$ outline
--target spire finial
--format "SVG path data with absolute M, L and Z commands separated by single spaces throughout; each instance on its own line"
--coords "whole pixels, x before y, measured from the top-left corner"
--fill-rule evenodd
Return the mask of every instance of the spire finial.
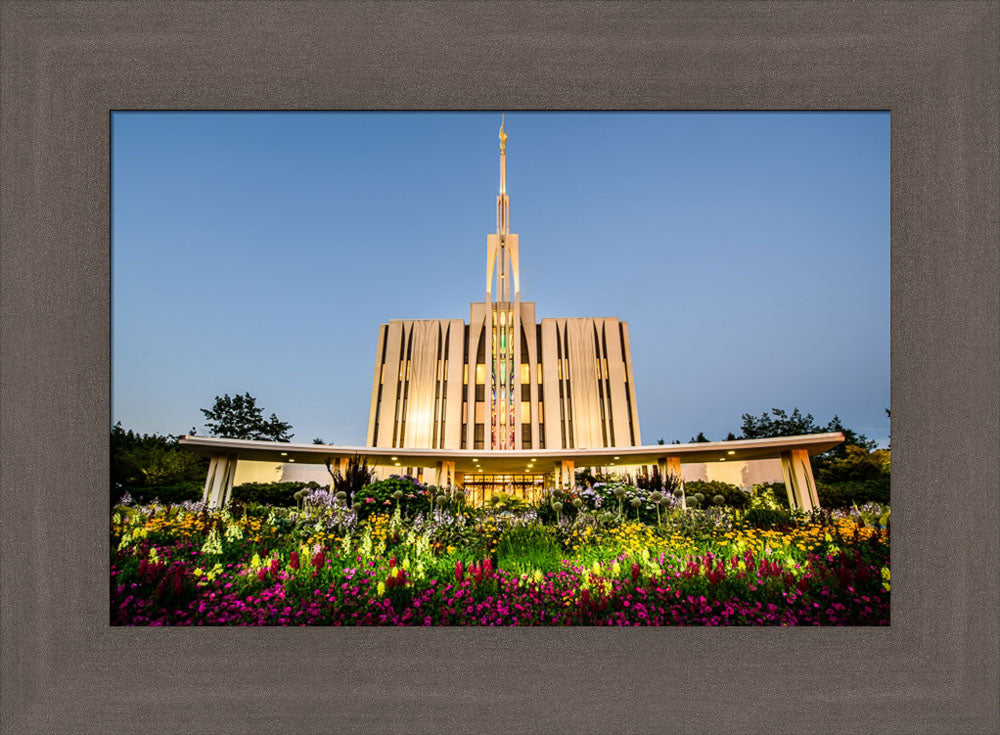
M 505 144 L 507 137 L 504 131 L 504 122 L 505 114 L 502 113 L 501 124 L 499 131 L 499 146 L 500 154 L 503 155 L 505 154 Z

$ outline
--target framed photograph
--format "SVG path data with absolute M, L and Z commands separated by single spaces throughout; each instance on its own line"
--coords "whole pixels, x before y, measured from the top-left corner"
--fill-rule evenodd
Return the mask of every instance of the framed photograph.
M 772 732 L 777 731 L 994 732 L 999 728 L 997 575 L 988 562 L 997 554 L 997 402 L 998 374 L 996 53 L 1000 12 L 995 4 L 604 4 L 130 4 L 9 2 L 2 4 L 3 170 L 3 350 L 2 725 L 5 732 L 490 731 L 535 732 Z M 820 629 L 671 627 L 611 631 L 600 627 L 255 628 L 152 626 L 149 620 L 109 620 L 109 599 L 129 607 L 107 574 L 121 535 L 108 539 L 110 455 L 114 299 L 134 298 L 112 288 L 113 127 L 128 115 L 192 111 L 374 111 L 513 111 L 509 123 L 539 111 L 759 111 L 848 112 L 886 120 L 891 133 L 891 372 L 894 464 L 891 625 Z M 405 464 L 419 483 L 450 489 L 423 500 L 451 513 L 458 476 L 490 475 L 467 483 L 477 502 L 501 503 L 561 488 L 544 502 L 557 529 L 564 513 L 609 512 L 576 490 L 578 467 L 608 468 L 630 450 L 638 475 L 663 482 L 674 463 L 726 459 L 693 453 L 758 450 L 752 437 L 685 442 L 661 457 L 624 444 L 554 447 L 538 416 L 539 396 L 506 400 L 512 368 L 496 367 L 484 375 L 483 422 L 472 404 L 451 448 L 440 425 L 441 456 L 420 455 L 401 438 L 423 430 L 382 421 L 376 367 L 364 443 L 389 477 Z M 190 434 L 179 441 L 206 456 L 205 504 L 231 502 L 240 462 L 308 465 L 331 476 L 330 513 L 360 513 L 354 495 L 337 496 L 335 479 L 357 469 L 335 443 L 289 444 L 289 454 Z M 506 224 L 506 190 L 500 173 L 496 231 L 486 243 L 487 305 L 517 301 L 518 237 Z M 804 445 L 776 452 L 791 506 L 806 510 L 818 497 Z M 210 350 L 227 322 L 178 310 L 197 349 Z M 627 332 L 618 328 L 624 386 L 603 392 L 609 418 L 629 394 Z M 669 509 L 647 493 L 628 498 L 639 524 L 656 525 Z M 476 467 L 471 455 L 494 446 L 509 448 L 526 467 Z M 546 360 L 545 314 L 539 314 L 538 371 L 563 368 Z M 404 494 L 371 499 L 412 513 Z M 222 421 L 225 405 L 207 406 L 206 421 Z M 401 355 L 381 346 L 375 360 L 395 363 Z M 156 219 L 149 198 L 131 216 Z M 473 572 L 490 575 L 494 558 L 487 553 Z M 260 424 L 280 440 L 282 419 Z M 149 282 L 163 277 L 170 262 L 158 261 Z M 494 153 L 503 172 L 505 128 Z M 377 439 L 390 423 L 395 442 Z M 614 433 L 610 419 L 590 429 Z M 509 342 L 498 325 L 497 346 Z

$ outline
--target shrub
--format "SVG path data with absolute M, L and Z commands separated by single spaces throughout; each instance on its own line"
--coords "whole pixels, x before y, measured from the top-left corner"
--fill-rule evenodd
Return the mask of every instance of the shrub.
M 303 489 L 311 490 L 324 487 L 315 482 L 276 482 L 274 483 L 246 483 L 233 488 L 230 500 L 243 504 L 255 504 L 288 507 L 298 505 L 294 494 Z
M 353 497 L 353 503 L 360 503 L 359 519 L 365 518 L 373 512 L 379 510 L 394 509 L 398 503 L 402 513 L 411 513 L 430 510 L 430 499 L 437 494 L 437 489 L 432 486 L 426 486 L 407 476 L 393 475 L 386 479 L 375 482 L 356 492 Z
M 844 482 L 832 484 L 823 484 L 817 483 L 817 492 L 821 507 L 838 508 L 849 508 L 853 505 L 861 506 L 869 502 L 873 502 L 885 505 L 890 503 L 889 483 L 887 478 L 864 482 Z
M 722 496 L 725 506 L 738 509 L 747 507 L 751 496 L 735 485 L 719 481 L 691 481 L 685 483 L 685 491 L 689 497 L 700 493 L 705 498 L 714 501 L 715 496 Z
M 743 521 L 745 525 L 763 529 L 784 528 L 793 525 L 793 517 L 791 512 L 786 509 L 780 509 L 776 510 L 764 508 L 752 508 L 743 513 Z
M 179 504 L 186 501 L 200 501 L 203 495 L 204 484 L 200 482 L 183 482 L 175 484 L 128 488 L 127 492 L 137 504 L 147 504 L 157 499 L 163 504 Z

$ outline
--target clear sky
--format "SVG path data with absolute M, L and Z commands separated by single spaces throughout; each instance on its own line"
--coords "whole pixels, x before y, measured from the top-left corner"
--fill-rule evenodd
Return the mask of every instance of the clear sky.
M 295 441 L 365 444 L 378 326 L 393 318 L 468 318 L 468 304 L 484 298 L 486 233 L 495 230 L 499 113 L 127 113 L 112 118 L 112 419 L 140 432 L 205 433 L 200 408 L 210 407 L 216 395 L 250 392 L 265 410 L 292 424 Z M 714 441 L 739 430 L 742 413 L 797 407 L 823 425 L 837 413 L 845 425 L 885 444 L 888 438 L 889 376 L 890 129 L 888 113 L 514 113 L 507 114 L 507 176 L 511 229 L 520 235 L 521 299 L 536 302 L 538 317 L 612 316 L 629 322 L 643 443 L 686 441 L 701 430 Z

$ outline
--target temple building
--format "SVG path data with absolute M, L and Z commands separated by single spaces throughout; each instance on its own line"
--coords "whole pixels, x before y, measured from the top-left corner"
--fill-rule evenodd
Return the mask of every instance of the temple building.
M 496 231 L 486 236 L 485 300 L 471 303 L 468 323 L 460 319 L 393 320 L 379 327 L 367 442 L 370 447 L 499 450 L 630 447 L 642 444 L 627 323 L 612 317 L 536 318 L 535 302 L 521 300 L 519 269 L 519 237 L 509 229 L 509 200 L 506 188 L 506 135 L 501 121 L 499 136 L 499 192 L 496 199 Z M 529 472 L 515 476 L 489 476 L 482 481 L 516 491 L 543 483 L 544 474 Z M 403 468 L 416 477 L 422 468 Z
M 486 236 L 485 299 L 470 304 L 469 319 L 393 320 L 379 327 L 367 439 L 365 447 L 286 443 L 183 435 L 179 443 L 211 459 L 203 496 L 210 506 L 226 505 L 234 485 L 250 482 L 315 481 L 327 485 L 334 470 L 345 471 L 352 457 L 361 457 L 382 477 L 401 473 L 437 487 L 462 487 L 471 503 L 482 503 L 500 491 L 532 501 L 546 488 L 574 486 L 576 469 L 587 467 L 610 474 L 670 473 L 684 480 L 719 480 L 746 487 L 758 482 L 784 480 L 790 506 L 807 511 L 820 505 L 808 456 L 824 452 L 845 440 L 842 433 L 667 445 L 642 445 L 628 325 L 614 317 L 536 318 L 535 302 L 521 301 L 518 235 L 510 232 L 505 170 L 506 140 L 502 121 L 499 134 L 499 190 L 496 202 L 496 231 Z

